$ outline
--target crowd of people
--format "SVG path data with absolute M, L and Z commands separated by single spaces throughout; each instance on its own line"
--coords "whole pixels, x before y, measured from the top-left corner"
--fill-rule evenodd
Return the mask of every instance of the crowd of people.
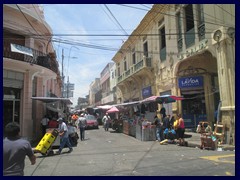
M 183 146 L 187 144 L 186 143 L 184 140 L 185 127 L 183 118 L 182 118 L 181 114 L 178 114 L 176 120 L 174 116 L 166 115 L 165 111 L 163 110 L 159 111 L 161 112 L 157 111 L 156 113 L 153 124 L 156 126 L 156 140 L 160 142 L 163 142 L 164 140 L 168 140 L 168 142 L 176 143 L 175 139 L 176 140 L 178 140 L 178 144 L 179 146 Z
M 31 164 L 35 164 L 36 158 L 29 142 L 26 140 L 21 139 L 19 135 L 20 129 L 19 125 L 16 123 L 9 123 L 5 128 L 5 133 L 6 135 L 3 141 L 3 151 L 4 163 L 3 174 L 7 176 L 8 175 L 23 175 L 24 166 L 24 162 L 25 156 L 28 156 Z M 88 114 L 86 113 L 75 113 L 67 119 L 61 118 L 49 118 L 45 115 L 41 121 L 42 132 L 43 136 L 46 132 L 48 128 L 53 128 L 58 129 L 59 134 L 60 138 L 60 144 L 58 149 L 57 154 L 61 154 L 64 147 L 69 148 L 68 154 L 73 151 L 73 146 L 77 146 L 78 140 L 84 141 L 86 139 L 85 134 L 85 130 L 87 123 L 85 116 Z M 185 145 L 184 136 L 185 129 L 184 122 L 180 114 L 178 116 L 176 120 L 173 115 L 170 119 L 170 115 L 166 115 L 166 112 L 162 109 L 161 111 L 157 111 L 153 124 L 157 125 L 156 126 L 156 135 L 157 141 L 161 142 L 166 139 L 174 141 L 178 138 L 178 145 Z M 106 132 L 109 130 L 109 126 L 112 121 L 110 116 L 106 112 L 102 119 L 103 126 Z M 77 129 L 79 129 L 80 138 L 78 135 Z

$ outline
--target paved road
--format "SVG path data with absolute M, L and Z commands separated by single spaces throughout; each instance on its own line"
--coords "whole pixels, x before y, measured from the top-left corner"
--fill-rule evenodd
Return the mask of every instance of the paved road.
M 31 166 L 28 159 L 26 157 L 25 176 L 120 176 L 118 175 L 127 176 L 235 176 L 235 151 L 222 151 L 222 152 L 207 150 L 201 150 L 197 148 L 181 147 L 173 144 L 161 145 L 157 142 L 153 141 L 142 142 L 132 137 L 121 133 L 105 132 L 101 126 L 99 130 L 86 130 L 86 141 L 79 141 L 78 146 L 74 148 L 73 152 L 69 154 L 64 152 L 68 152 L 68 148 L 63 150 L 63 154 L 45 157 L 40 154 L 35 154 L 38 156 L 36 165 Z

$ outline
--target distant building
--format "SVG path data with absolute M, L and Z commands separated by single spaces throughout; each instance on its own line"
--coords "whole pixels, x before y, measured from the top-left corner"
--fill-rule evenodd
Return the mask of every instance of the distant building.
M 105 68 L 104 68 L 100 74 L 100 85 L 102 92 L 102 96 L 101 103 L 102 105 L 107 104 L 113 104 L 114 102 L 114 95 L 110 90 L 110 75 L 111 77 L 110 71 L 112 67 L 115 64 L 111 62 L 112 63 L 108 63 Z

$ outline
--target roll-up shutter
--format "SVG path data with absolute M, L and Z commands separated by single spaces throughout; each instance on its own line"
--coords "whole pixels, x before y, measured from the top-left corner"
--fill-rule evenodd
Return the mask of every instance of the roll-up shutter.
M 3 85 L 4 87 L 8 87 L 22 89 L 23 87 L 23 81 L 21 80 L 12 79 L 4 78 L 3 81 Z
M 3 72 L 3 86 L 6 87 L 15 88 L 22 89 L 23 87 L 24 77 L 24 73 L 20 72 L 13 71 L 4 69 Z

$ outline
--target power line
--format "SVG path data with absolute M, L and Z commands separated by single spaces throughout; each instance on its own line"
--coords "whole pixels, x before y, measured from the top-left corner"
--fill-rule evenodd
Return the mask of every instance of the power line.
M 21 13 L 27 21 L 28 23 L 37 34 L 39 35 L 37 31 L 32 25 L 28 19 L 22 11 L 20 7 L 19 8 L 18 4 L 16 4 L 17 7 Z
M 114 19 L 121 29 L 125 34 L 125 35 L 129 35 L 128 34 L 124 29 L 116 18 L 106 4 L 104 4 L 105 7 L 109 12 Z
M 175 19 L 176 16 L 172 14 L 167 13 L 159 11 L 158 11 L 151 9 L 150 11 L 153 12 L 157 13 L 171 17 L 174 17 Z M 221 24 L 208 21 L 204 21 L 204 23 L 215 25 L 229 27 L 233 26 L 231 25 L 227 25 L 223 23 Z M 117 4 L 115 5 L 124 6 L 130 8 L 138 9 L 140 10 L 149 11 L 148 9 L 145 9 L 137 7 L 127 5 L 121 4 Z M 190 18 L 184 17 L 179 17 L 183 19 L 185 18 L 186 20 Z M 200 21 L 196 19 L 195 21 L 199 21 L 198 22 Z

